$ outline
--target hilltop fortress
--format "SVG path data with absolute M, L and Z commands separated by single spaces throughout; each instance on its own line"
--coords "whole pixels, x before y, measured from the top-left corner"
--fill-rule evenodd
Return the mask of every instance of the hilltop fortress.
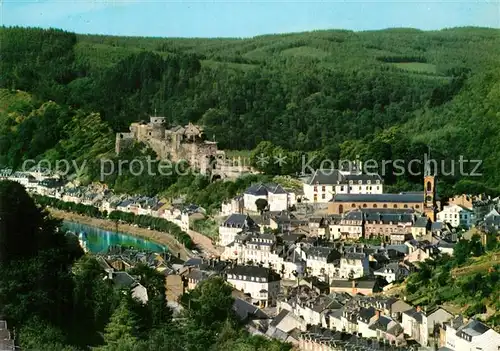
M 201 174 L 208 175 L 213 179 L 236 178 L 245 173 L 252 173 L 251 167 L 242 164 L 241 159 L 237 160 L 227 160 L 224 151 L 218 150 L 216 141 L 206 141 L 202 127 L 191 123 L 183 127 L 179 125 L 169 129 L 165 129 L 166 121 L 166 117 L 161 117 L 151 116 L 149 123 L 144 122 L 132 123 L 130 127 L 130 132 L 116 133 L 115 153 L 119 155 L 121 151 L 135 142 L 142 142 L 154 150 L 160 160 L 169 160 L 173 162 L 178 162 L 183 160 L 189 163 L 191 167 L 199 170 Z

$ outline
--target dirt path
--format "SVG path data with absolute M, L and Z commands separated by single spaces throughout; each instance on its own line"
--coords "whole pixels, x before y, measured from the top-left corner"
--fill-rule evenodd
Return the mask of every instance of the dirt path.
M 114 231 L 119 230 L 117 231 L 150 240 L 166 246 L 173 255 L 178 255 L 180 252 L 180 258 L 185 260 L 193 255 L 185 248 L 171 235 L 163 232 L 136 227 L 126 224 L 118 224 L 118 227 L 114 221 L 103 219 L 98 219 L 50 208 L 52 209 L 49 210 L 54 217 L 83 224 L 97 227 L 105 230 Z M 192 236 L 194 243 L 203 247 L 203 245 L 199 244 Z
M 188 230 L 188 234 L 196 245 L 205 252 L 210 255 L 219 256 L 220 256 L 221 252 L 212 244 L 212 239 L 198 232 L 192 230 Z

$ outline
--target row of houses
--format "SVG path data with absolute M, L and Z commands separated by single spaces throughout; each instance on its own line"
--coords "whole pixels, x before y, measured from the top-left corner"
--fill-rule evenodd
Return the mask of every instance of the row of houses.
M 173 267 L 166 276 L 166 284 L 170 299 L 176 301 L 183 292 L 194 289 L 197 285 L 215 275 L 222 275 L 234 289 L 235 303 L 234 307 L 237 314 L 247 323 L 247 327 L 252 333 L 293 343 L 303 350 L 347 350 L 352 346 L 357 345 L 356 350 L 393 350 L 426 349 L 436 342 L 443 350 L 478 350 L 497 350 L 490 345 L 499 345 L 499 335 L 483 324 L 473 319 L 466 322 L 439 306 L 427 310 L 412 306 L 399 298 L 370 294 L 370 289 L 349 281 L 350 287 L 329 285 L 313 276 L 297 279 L 296 285 L 289 287 L 280 286 L 281 282 L 280 276 L 270 268 L 242 265 L 227 261 L 213 260 L 191 259 L 179 267 Z M 278 311 L 272 317 L 261 309 L 275 305 Z M 462 320 L 462 324 L 457 326 L 457 319 Z
M 182 199 L 178 199 L 170 203 L 157 197 L 152 197 L 137 195 L 116 194 L 112 191 L 108 189 L 106 185 L 94 183 L 86 186 L 82 186 L 71 182 L 65 182 L 60 178 L 55 176 L 49 172 L 37 168 L 29 172 L 13 172 L 9 170 L 4 170 L 0 171 L 0 179 L 5 179 L 18 182 L 24 186 L 29 192 L 58 199 L 65 202 L 80 204 L 97 207 L 104 212 L 110 213 L 114 211 L 119 211 L 129 213 L 136 215 L 143 215 L 166 219 L 180 226 L 182 230 L 187 231 L 191 221 L 205 218 L 207 212 L 203 208 L 193 204 L 184 205 Z

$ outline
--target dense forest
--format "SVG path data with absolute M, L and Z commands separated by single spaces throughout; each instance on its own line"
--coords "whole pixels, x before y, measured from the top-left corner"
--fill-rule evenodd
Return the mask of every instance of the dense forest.
M 269 174 L 293 174 L 301 171 L 301 156 L 336 159 L 419 160 L 430 148 L 433 158 L 446 163 L 446 172 L 440 178 L 446 192 L 498 192 L 500 159 L 500 34 L 498 30 L 482 28 L 458 28 L 435 31 L 400 29 L 362 32 L 328 31 L 263 36 L 247 39 L 182 39 L 138 38 L 78 35 L 58 30 L 15 28 L 0 28 L 0 39 L 2 43 L 0 121 L 0 164 L 17 168 L 26 158 L 94 160 L 113 151 L 114 132 L 126 130 L 130 122 L 145 119 L 154 112 L 166 116 L 170 125 L 197 122 L 205 127 L 207 138 L 218 140 L 220 148 L 235 150 L 254 150 L 252 160 L 258 154 L 286 154 L 291 161 L 281 167 L 272 164 L 262 169 Z M 390 165 L 384 171 L 387 184 L 397 190 L 420 188 L 420 175 L 395 176 Z M 456 171 L 451 175 L 452 162 L 458 171 L 458 156 L 468 160 L 482 159 L 481 176 L 465 178 Z M 149 193 L 161 191 L 176 183 L 177 179 L 159 179 L 137 182 L 136 187 Z M 130 190 L 134 181 L 126 176 L 109 181 L 120 190 Z M 469 174 L 476 165 L 466 163 L 464 172 Z M 94 180 L 97 175 L 92 171 L 85 175 Z
M 174 316 L 172 310 L 167 305 L 164 275 L 146 265 L 138 265 L 128 271 L 130 275 L 135 276 L 148 291 L 148 301 L 145 305 L 133 298 L 129 289 L 121 289 L 115 286 L 94 256 L 84 255 L 76 237 L 59 230 L 60 221 L 52 218 L 36 204 L 19 183 L 0 180 L 0 317 L 6 321 L 22 351 L 77 351 L 82 350 L 111 351 L 184 350 L 245 351 L 249 350 L 274 351 L 286 351 L 291 349 L 291 345 L 257 336 L 251 336 L 243 329 L 233 310 L 232 288 L 220 277 L 209 279 L 182 297 L 181 305 L 185 307 L 179 316 Z

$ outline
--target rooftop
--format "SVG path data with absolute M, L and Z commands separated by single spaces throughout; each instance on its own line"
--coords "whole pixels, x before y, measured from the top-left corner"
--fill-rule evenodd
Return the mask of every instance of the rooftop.
M 330 202 L 358 202 L 376 203 L 380 202 L 397 203 L 424 203 L 424 196 L 422 192 L 419 193 L 410 193 L 388 194 L 336 194 Z

